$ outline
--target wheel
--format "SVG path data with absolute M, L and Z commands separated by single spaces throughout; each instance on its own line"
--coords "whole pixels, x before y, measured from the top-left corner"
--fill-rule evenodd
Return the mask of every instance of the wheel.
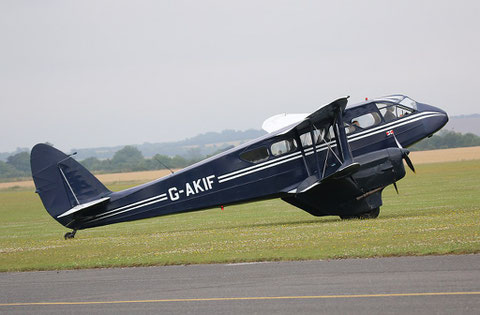
M 65 233 L 64 238 L 65 240 L 69 239 L 73 239 L 76 233 L 75 229 L 74 231 Z
M 377 208 L 376 208 L 367 213 L 360 215 L 361 219 L 373 219 L 378 217 L 380 212 L 380 207 L 379 207 Z
M 349 216 L 340 216 L 340 218 L 344 220 L 353 219 L 373 219 L 378 217 L 380 212 L 380 208 L 379 207 L 367 212 L 362 214 Z

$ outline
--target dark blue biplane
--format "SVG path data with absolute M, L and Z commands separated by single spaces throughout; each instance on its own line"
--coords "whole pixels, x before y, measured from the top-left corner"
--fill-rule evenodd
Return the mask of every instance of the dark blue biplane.
M 37 144 L 31 151 L 31 167 L 36 190 L 49 214 L 60 223 L 73 231 L 65 233 L 65 238 L 73 238 L 77 230 L 152 217 L 212 208 L 264 199 L 279 198 L 316 216 L 336 215 L 342 218 L 377 218 L 382 201 L 381 195 L 384 188 L 403 178 L 406 172 L 403 161 L 414 171 L 407 147 L 434 133 L 443 127 L 448 121 L 448 115 L 438 108 L 417 102 L 404 95 L 393 95 L 367 101 L 346 108 L 348 97 L 340 98 L 310 114 L 278 115 L 267 119 L 262 126 L 268 134 L 162 178 L 136 187 L 117 192 L 110 191 L 100 181 L 73 158 L 46 144 Z

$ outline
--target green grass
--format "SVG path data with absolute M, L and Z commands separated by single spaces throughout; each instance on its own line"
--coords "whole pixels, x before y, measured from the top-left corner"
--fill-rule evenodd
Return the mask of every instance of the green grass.
M 37 196 L 31 190 L 13 189 L 0 191 L 0 271 L 62 269 L 180 264 L 277 260 L 325 259 L 413 255 L 480 253 L 480 161 L 419 165 L 416 176 L 409 172 L 404 180 L 399 182 L 400 195 L 396 195 L 391 186 L 384 191 L 384 204 L 378 219 L 341 221 L 338 217 L 314 217 L 280 200 L 274 200 L 227 207 L 222 212 L 219 208 L 200 212 L 169 216 L 78 231 L 76 239 L 64 241 L 63 235 L 67 230 L 48 215 Z M 109 188 L 116 190 L 126 188 L 129 184 L 115 184 Z

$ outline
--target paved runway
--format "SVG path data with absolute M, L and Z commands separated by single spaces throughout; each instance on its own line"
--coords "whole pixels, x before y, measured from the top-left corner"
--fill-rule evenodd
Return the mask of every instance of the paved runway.
M 370 314 L 375 313 L 470 314 L 477 313 L 480 308 L 480 255 L 463 255 L 459 256 L 438 256 L 291 262 L 178 266 L 88 270 L 10 273 L 0 273 L 0 313 L 153 313 L 248 314 L 341 313 Z

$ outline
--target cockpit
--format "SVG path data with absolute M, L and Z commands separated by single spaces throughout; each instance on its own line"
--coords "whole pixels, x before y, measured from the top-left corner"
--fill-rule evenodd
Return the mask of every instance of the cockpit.
M 396 103 L 409 108 L 413 110 L 417 110 L 417 102 L 407 96 L 397 94 L 399 95 L 393 95 L 382 97 L 381 98 L 372 100 L 372 101 L 377 102 L 385 102 Z
M 361 106 L 351 108 L 345 118 L 345 129 L 347 134 L 351 134 L 363 130 L 379 125 L 383 123 L 388 123 L 412 114 L 417 110 L 417 102 L 408 97 L 403 95 L 391 95 L 384 97 L 371 100 Z

